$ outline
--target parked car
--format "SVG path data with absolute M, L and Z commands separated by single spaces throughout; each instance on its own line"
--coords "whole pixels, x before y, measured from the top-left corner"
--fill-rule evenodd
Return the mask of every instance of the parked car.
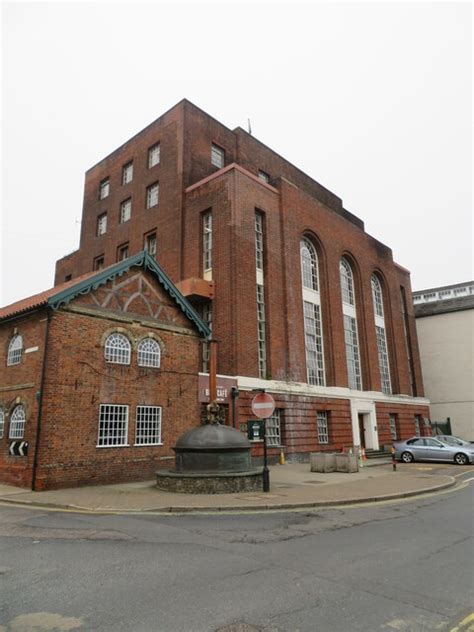
M 406 463 L 414 461 L 442 461 L 453 462 L 460 465 L 465 465 L 469 463 L 474 464 L 474 445 L 470 444 L 466 442 L 466 445 L 450 445 L 441 441 L 437 438 L 419 437 L 413 437 L 408 440 L 394 443 L 395 455 L 396 459 Z
M 453 435 L 436 435 L 435 438 L 449 445 L 460 446 L 468 446 L 473 447 L 472 443 L 461 438 Z

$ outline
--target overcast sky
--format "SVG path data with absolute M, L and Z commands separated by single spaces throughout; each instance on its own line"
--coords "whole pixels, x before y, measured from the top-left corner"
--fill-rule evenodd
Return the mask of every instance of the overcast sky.
M 413 290 L 472 279 L 472 9 L 470 3 L 230 3 L 203 4 L 9 3 L 2 4 L 2 108 L 2 283 L 0 303 L 4 305 L 52 286 L 55 260 L 78 248 L 84 171 L 185 96 L 232 129 L 251 120 L 253 134 L 339 196 L 347 209 L 364 219 L 367 232 L 391 247 L 396 261 L 411 270 Z

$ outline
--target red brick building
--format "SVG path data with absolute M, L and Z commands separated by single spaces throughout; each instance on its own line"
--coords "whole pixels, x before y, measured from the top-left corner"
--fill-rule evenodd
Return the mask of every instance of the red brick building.
M 48 488 L 151 478 L 156 469 L 167 466 L 174 458 L 172 447 L 183 432 L 195 426 L 199 417 L 197 369 L 201 353 L 201 339 L 209 333 L 207 327 L 152 258 L 144 252 L 101 271 L 87 274 L 0 310 L 1 365 L 0 412 L 0 481 L 40 490 Z

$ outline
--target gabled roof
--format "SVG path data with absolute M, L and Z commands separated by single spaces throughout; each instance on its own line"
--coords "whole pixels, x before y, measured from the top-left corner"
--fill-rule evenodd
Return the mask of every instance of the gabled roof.
M 72 301 L 76 296 L 88 293 L 129 271 L 133 267 L 140 267 L 150 272 L 186 316 L 194 325 L 203 337 L 209 337 L 210 329 L 187 300 L 180 292 L 156 261 L 145 251 L 139 253 L 120 262 L 96 272 L 91 272 L 27 298 L 0 309 L 0 320 L 19 315 L 46 305 L 56 310 Z

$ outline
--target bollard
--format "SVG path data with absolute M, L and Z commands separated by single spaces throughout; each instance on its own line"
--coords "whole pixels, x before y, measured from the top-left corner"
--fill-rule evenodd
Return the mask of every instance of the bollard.
M 279 464 L 281 465 L 285 465 L 286 461 L 285 460 L 285 456 L 283 450 L 281 450 L 279 458 Z
M 395 455 L 395 449 L 392 445 L 391 456 L 392 454 L 392 465 L 393 471 L 396 471 L 397 469 L 397 465 Z

